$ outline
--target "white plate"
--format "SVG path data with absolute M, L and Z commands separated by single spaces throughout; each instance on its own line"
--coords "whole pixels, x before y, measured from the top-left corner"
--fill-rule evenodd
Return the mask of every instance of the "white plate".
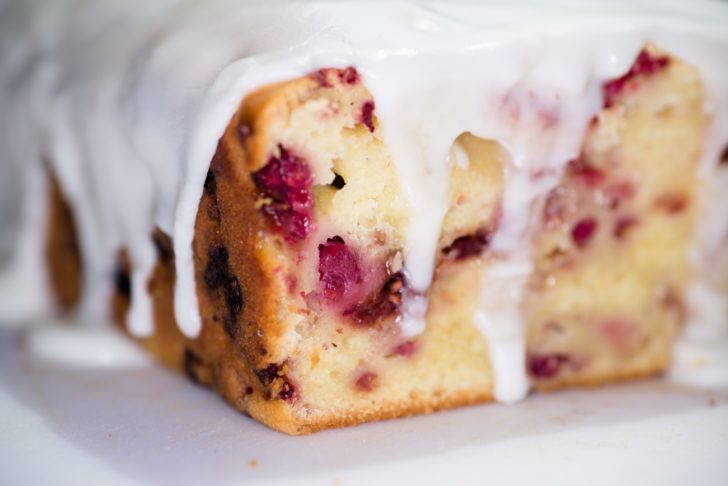
M 550 484 L 587 486 L 605 484 L 728 485 L 728 391 L 691 391 L 657 380 L 590 390 L 578 390 L 532 396 L 516 406 L 485 405 L 431 415 L 328 431 L 305 437 L 291 437 L 269 430 L 232 409 L 212 392 L 193 385 L 184 378 L 153 364 L 129 369 L 91 369 L 61 367 L 30 358 L 17 331 L 0 330 L 0 484 L 206 484 L 268 484 L 296 482 L 308 484 L 396 484 L 405 486 L 426 484 L 541 485 Z

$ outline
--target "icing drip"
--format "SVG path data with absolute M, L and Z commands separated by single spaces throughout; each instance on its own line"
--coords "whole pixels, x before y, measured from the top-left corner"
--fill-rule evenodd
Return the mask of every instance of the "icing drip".
M 235 0 L 92 2 L 80 0 L 28 1 L 0 5 L 0 148 L 14 167 L 25 172 L 24 205 L 18 249 L 10 266 L 27 281 L 15 291 L 26 298 L 26 306 L 3 286 L 1 315 L 15 317 L 43 314 L 50 306 L 41 263 L 42 207 L 37 186 L 41 156 L 47 155 L 77 219 L 84 269 L 83 315 L 103 315 L 119 250 L 126 247 L 132 268 L 130 331 L 141 337 L 153 332 L 151 304 L 146 287 L 155 259 L 151 236 L 155 226 L 173 236 L 176 269 L 175 316 L 184 334 L 194 338 L 200 330 L 192 257 L 194 222 L 205 176 L 220 135 L 244 96 L 260 85 L 295 78 L 325 67 L 356 66 L 375 99 L 380 136 L 391 152 L 410 211 L 403 267 L 413 290 L 405 296 L 401 332 L 408 337 L 422 332 L 441 223 L 447 209 L 451 143 L 463 132 L 499 142 L 510 154 L 501 224 L 490 245 L 495 261 L 482 274 L 483 287 L 475 321 L 487 337 L 493 362 L 495 398 L 508 402 L 516 400 L 529 389 L 524 369 L 524 330 L 519 308 L 530 269 L 530 237 L 535 203 L 556 183 L 565 163 L 576 155 L 588 122 L 601 105 L 599 87 L 605 80 L 623 74 L 645 41 L 651 41 L 697 67 L 706 85 L 715 124 L 703 176 L 707 188 L 715 177 L 715 154 L 728 135 L 728 94 L 725 89 L 728 6 L 713 2 L 600 2 L 503 5 L 499 2 L 365 4 L 356 2 L 268 3 Z M 697 279 L 688 304 L 694 311 L 685 338 L 691 345 L 704 342 L 700 329 L 727 330 L 726 295 L 704 270 L 728 233 L 725 203 L 720 207 L 720 190 L 705 190 L 701 204 L 706 216 L 719 221 L 699 230 L 693 250 Z M 5 299 L 17 305 L 9 312 Z
M 100 324 L 93 322 L 68 322 L 50 321 L 41 326 L 29 328 L 25 334 L 24 342 L 27 349 L 33 357 L 39 360 L 55 364 L 91 367 L 118 368 L 125 368 L 143 366 L 150 363 L 149 357 L 134 343 L 129 340 L 109 323 Z

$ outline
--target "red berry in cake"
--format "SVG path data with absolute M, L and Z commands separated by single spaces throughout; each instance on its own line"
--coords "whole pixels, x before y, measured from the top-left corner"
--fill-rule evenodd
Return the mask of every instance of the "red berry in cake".
M 605 178 L 604 172 L 586 163 L 580 159 L 569 161 L 567 167 L 567 173 L 571 176 L 577 178 L 589 187 L 593 187 L 602 183 Z
M 379 291 L 370 299 L 344 312 L 355 324 L 363 326 L 370 325 L 379 320 L 394 314 L 398 309 L 402 302 L 402 295 L 405 286 L 405 282 L 403 274 L 399 272 L 390 277 L 383 285 Z
M 479 231 L 473 234 L 461 236 L 456 239 L 448 246 L 442 250 L 444 255 L 448 258 L 454 260 L 462 260 L 471 257 L 480 255 L 486 248 L 490 242 L 490 234 L 485 231 Z
M 352 291 L 362 284 L 363 280 L 357 255 L 351 250 L 340 236 L 334 236 L 318 246 L 319 254 L 318 272 L 322 295 L 326 301 L 333 303 L 345 298 Z
M 373 114 L 375 106 L 373 101 L 367 101 L 362 105 L 361 112 L 361 122 L 371 131 L 369 132 L 374 132 L 375 128 L 373 121 Z
M 291 402 L 297 398 L 297 390 L 283 370 L 284 366 L 274 363 L 272 363 L 265 368 L 257 371 L 256 374 L 259 380 L 267 389 L 266 394 L 268 398 L 276 398 Z
M 669 65 L 669 58 L 665 56 L 659 56 L 655 57 L 645 50 L 642 50 L 628 72 L 620 77 L 605 83 L 603 87 L 604 104 L 607 109 L 612 106 L 617 96 L 624 90 L 626 86 L 632 79 L 642 75 L 651 75 L 663 69 Z
M 297 391 L 295 387 L 291 383 L 285 379 L 283 379 L 278 392 L 277 397 L 282 400 L 289 402 L 291 402 L 295 400 L 297 396 Z
M 576 223 L 571 232 L 572 240 L 577 247 L 582 248 L 586 246 L 593 237 L 598 227 L 596 219 L 589 217 L 582 219 Z
M 391 355 L 406 357 L 410 357 L 416 353 L 419 349 L 419 342 L 412 340 L 408 340 L 398 345 L 392 350 Z
M 333 86 L 328 79 L 328 73 L 330 70 L 330 68 L 325 68 L 314 72 L 309 76 L 318 83 L 319 87 L 324 88 L 329 88 Z
M 370 392 L 374 390 L 378 385 L 378 378 L 377 374 L 371 371 L 364 371 L 358 375 L 358 376 L 355 380 L 354 384 L 357 390 L 364 392 Z
M 262 210 L 270 216 L 275 226 L 283 232 L 288 240 L 293 242 L 305 239 L 312 229 L 312 221 L 313 199 L 311 188 L 313 177 L 307 163 L 302 159 L 283 147 L 279 145 L 279 156 L 272 156 L 264 167 L 253 174 L 253 179 L 256 185 L 261 191 L 263 196 L 268 199 L 262 206 Z
M 360 78 L 358 71 L 353 67 L 348 67 L 345 69 L 339 71 L 339 78 L 341 82 L 350 85 L 354 85 L 358 83 Z
M 721 155 L 719 160 L 719 164 L 723 166 L 728 166 L 728 146 L 726 146 L 723 151 Z
M 529 356 L 528 361 L 528 370 L 532 377 L 539 378 L 554 378 L 558 373 L 562 365 L 570 361 L 570 359 L 567 355 L 559 353 L 555 353 L 551 354 L 534 354 Z

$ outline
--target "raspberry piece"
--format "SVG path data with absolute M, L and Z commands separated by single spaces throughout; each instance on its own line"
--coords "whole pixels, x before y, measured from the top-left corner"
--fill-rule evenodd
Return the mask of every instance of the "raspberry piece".
M 530 355 L 528 359 L 528 370 L 533 377 L 540 378 L 551 378 L 557 375 L 562 365 L 570 361 L 570 359 L 567 355 L 559 353 L 552 354 L 538 354 Z
M 416 341 L 409 340 L 411 341 L 406 341 L 398 345 L 392 350 L 391 355 L 396 355 L 405 357 L 409 357 L 415 354 L 419 349 L 419 343 Z
M 339 71 L 338 75 L 341 82 L 350 85 L 354 85 L 358 83 L 360 78 L 358 71 L 353 67 L 348 67 L 345 69 Z
M 334 236 L 318 246 L 319 254 L 319 264 L 318 268 L 322 294 L 327 301 L 331 303 L 336 302 L 344 298 L 356 287 L 362 284 L 363 280 L 357 256 L 347 245 L 340 236 Z
M 257 371 L 256 374 L 261 384 L 267 388 L 266 395 L 267 399 L 276 398 L 291 402 L 297 398 L 297 390 L 283 370 L 284 366 L 274 363 L 272 363 L 265 368 Z
M 370 392 L 374 390 L 378 385 L 378 377 L 376 373 L 369 371 L 365 371 L 359 375 L 355 381 L 355 387 L 359 390 L 365 392 Z
M 479 231 L 473 234 L 461 236 L 456 239 L 448 246 L 442 250 L 443 254 L 448 258 L 454 260 L 462 260 L 471 257 L 480 255 L 490 243 L 490 234 L 485 231 Z
M 304 240 L 312 229 L 312 218 L 313 200 L 311 189 L 313 178 L 308 164 L 302 159 L 283 147 L 279 146 L 279 157 L 272 156 L 264 167 L 252 175 L 255 184 L 269 201 L 262 206 L 262 210 L 271 217 L 276 227 L 283 231 L 287 240 L 293 242 Z
M 594 218 L 588 217 L 577 222 L 573 228 L 571 233 L 573 241 L 577 247 L 582 248 L 587 245 L 594 235 L 598 227 L 597 221 Z
M 582 181 L 587 187 L 594 187 L 602 183 L 605 178 L 604 172 L 590 165 L 579 159 L 578 159 L 567 162 L 567 172 L 570 176 L 575 177 Z
M 373 121 L 373 114 L 375 106 L 373 101 L 367 101 L 362 105 L 361 112 L 361 122 L 371 131 L 369 132 L 374 132 L 375 129 Z
M 365 326 L 370 325 L 379 320 L 389 316 L 397 311 L 402 302 L 402 295 L 405 285 L 405 280 L 402 273 L 398 272 L 390 277 L 383 285 L 374 297 L 345 311 L 344 315 L 349 316 L 356 325 Z
M 613 106 L 616 97 L 622 92 L 629 81 L 638 76 L 643 75 L 651 75 L 667 67 L 670 61 L 668 57 L 664 56 L 654 57 L 646 51 L 642 50 L 628 72 L 622 76 L 604 84 L 603 89 L 604 103 L 605 109 Z

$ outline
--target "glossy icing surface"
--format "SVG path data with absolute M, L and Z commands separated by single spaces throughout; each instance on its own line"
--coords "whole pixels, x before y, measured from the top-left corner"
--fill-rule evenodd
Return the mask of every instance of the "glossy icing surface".
M 0 312 L 15 317 L 48 312 L 50 298 L 42 292 L 43 270 L 39 257 L 42 226 L 42 158 L 52 164 L 78 220 L 79 236 L 86 264 L 83 316 L 103 314 L 118 250 L 127 247 L 133 268 L 129 330 L 139 337 L 152 333 L 151 302 L 144 289 L 156 256 L 150 236 L 155 225 L 174 237 L 177 275 L 175 313 L 183 333 L 194 338 L 201 326 L 194 286 L 191 245 L 195 217 L 207 169 L 220 135 L 245 94 L 264 84 L 294 78 L 324 67 L 356 66 L 375 99 L 380 135 L 390 151 L 410 206 L 410 225 L 406 228 L 405 271 L 419 296 L 405 301 L 401 328 L 406 336 L 422 332 L 441 221 L 447 209 L 449 154 L 454 139 L 464 131 L 501 143 L 510 154 L 501 225 L 491 245 L 499 260 L 484 273 L 481 303 L 474 320 L 487 336 L 493 360 L 496 398 L 507 403 L 524 396 L 529 387 L 523 364 L 524 340 L 519 304 L 530 269 L 529 237 L 534 203 L 556 184 L 565 163 L 576 155 L 589 121 L 602 105 L 600 85 L 625 71 L 645 42 L 651 41 L 697 67 L 707 88 L 712 125 L 702 168 L 704 223 L 697 232 L 692 254 L 697 277 L 688 305 L 694 316 L 681 344 L 700 351 L 705 340 L 718 347 L 718 357 L 728 354 L 728 318 L 725 295 L 709 277 L 710 262 L 728 234 L 728 203 L 719 193 L 728 183 L 728 171 L 718 168 L 719 151 L 728 141 L 728 68 L 723 60 L 728 50 L 728 6 L 717 2 L 518 2 L 505 6 L 495 2 L 419 2 L 397 3 L 331 2 L 242 2 L 238 0 L 127 2 L 64 0 L 48 5 L 43 1 L 6 2 L 0 6 L 0 143 L 10 165 L 18 169 L 25 188 L 19 241 L 10 274 L 3 276 Z M 716 376 L 728 383 L 728 360 L 714 360 L 723 366 Z M 539 115 L 546 112 L 557 122 L 545 125 Z M 677 353 L 676 366 L 689 366 Z M 547 174 L 534 181 L 533 172 Z

